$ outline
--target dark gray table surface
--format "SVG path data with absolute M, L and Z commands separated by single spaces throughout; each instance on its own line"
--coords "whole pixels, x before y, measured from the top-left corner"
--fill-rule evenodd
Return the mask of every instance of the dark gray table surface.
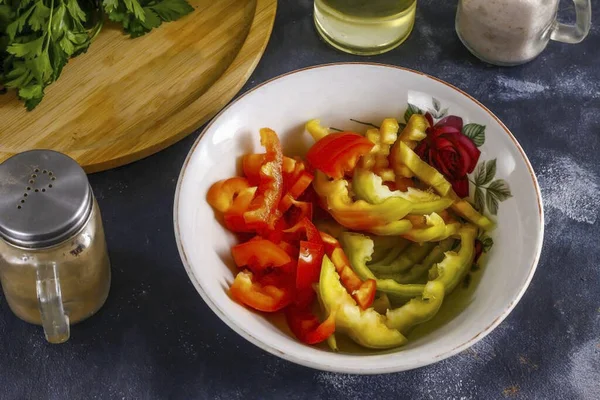
M 492 333 L 469 350 L 433 365 L 405 373 L 365 377 L 318 372 L 277 358 L 248 343 L 221 322 L 203 302 L 188 278 L 178 256 L 172 225 L 173 197 L 180 167 L 198 133 L 153 156 L 125 167 L 89 176 L 102 210 L 113 269 L 112 289 L 108 301 L 96 316 L 72 328 L 71 341 L 57 347 L 45 343 L 41 329 L 17 320 L 0 294 L 0 399 L 356 399 L 371 398 L 442 399 L 600 399 L 600 155 L 600 4 L 595 2 L 594 27 L 589 37 L 580 45 L 550 44 L 542 55 L 527 65 L 511 68 L 485 66 L 468 53 L 456 37 L 453 24 L 456 1 L 419 0 L 416 27 L 409 39 L 394 51 L 377 57 L 359 58 L 333 50 L 318 38 L 312 23 L 312 0 L 280 0 L 274 31 L 263 59 L 242 92 L 268 79 L 295 69 L 328 62 L 365 60 L 403 66 L 423 71 L 452 83 L 480 100 L 502 119 L 517 137 L 533 164 L 543 192 L 546 219 L 544 248 L 538 268 L 528 291 L 508 318 Z M 573 8 L 564 6 L 567 19 Z

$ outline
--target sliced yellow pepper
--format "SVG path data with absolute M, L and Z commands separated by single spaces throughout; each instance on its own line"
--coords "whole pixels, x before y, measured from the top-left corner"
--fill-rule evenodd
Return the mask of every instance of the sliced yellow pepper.
M 398 330 L 404 334 L 411 328 L 416 325 L 427 321 L 434 317 L 441 307 L 445 294 L 444 286 L 442 282 L 438 281 L 429 281 L 426 285 L 421 297 L 414 298 L 404 305 L 398 308 L 392 310 L 388 310 L 386 314 L 386 323 L 388 327 Z
M 447 197 L 441 197 L 432 192 L 424 191 L 411 187 L 405 192 L 397 190 L 392 192 L 387 186 L 383 184 L 382 178 L 370 171 L 360 168 L 356 168 L 353 175 L 352 189 L 356 197 L 373 204 L 378 204 L 392 197 L 400 197 L 413 203 L 411 213 L 420 215 L 425 214 L 430 214 L 435 212 L 439 212 L 449 207 L 455 201 Z
M 451 207 L 456 213 L 485 230 L 489 230 L 494 227 L 494 223 L 486 217 L 478 212 L 465 200 L 460 198 L 454 191 L 451 185 L 442 174 L 425 162 L 411 149 L 404 143 L 399 141 L 399 160 L 403 163 L 422 181 L 428 185 L 432 186 L 440 195 L 449 197 L 455 201 Z
M 347 228 L 359 230 L 366 229 L 376 226 L 384 225 L 390 222 L 399 220 L 412 211 L 412 203 L 402 198 L 390 198 L 379 204 L 371 204 L 365 201 L 361 200 L 354 201 L 350 196 L 348 188 L 348 181 L 342 179 L 334 180 L 330 180 L 321 171 L 316 171 L 313 183 L 313 187 L 322 200 L 332 216 L 336 221 Z
M 429 280 L 435 279 L 441 281 L 444 285 L 446 294 L 451 293 L 467 273 L 472 264 L 475 254 L 475 250 L 474 245 L 478 230 L 474 225 L 466 224 L 460 229 L 458 234 L 461 240 L 460 245 L 460 249 L 458 252 L 450 251 L 446 252 L 443 260 L 431 268 L 429 272 Z
M 462 225 L 458 222 L 446 224 L 440 215 L 433 213 L 425 216 L 426 228 L 414 228 L 401 235 L 402 237 L 415 242 L 425 242 L 440 241 L 456 234 Z
M 335 313 L 336 330 L 345 333 L 359 344 L 369 348 L 382 349 L 400 346 L 407 342 L 407 338 L 397 330 L 388 328 L 385 322 L 385 317 L 378 313 L 372 308 L 361 310 L 343 286 L 332 262 L 326 255 L 323 259 L 318 289 L 318 293 L 324 307 L 329 314 Z
M 409 298 L 421 295 L 425 286 L 421 284 L 399 284 L 391 279 L 378 279 L 367 266 L 367 262 L 370 261 L 374 248 L 372 239 L 361 234 L 346 232 L 340 236 L 340 242 L 350 262 L 352 268 L 362 280 L 372 279 L 376 279 L 377 290 L 383 292 L 398 296 L 407 297 Z
M 305 128 L 313 138 L 316 142 L 330 133 L 328 128 L 324 127 L 320 125 L 320 119 L 312 119 L 305 124 Z

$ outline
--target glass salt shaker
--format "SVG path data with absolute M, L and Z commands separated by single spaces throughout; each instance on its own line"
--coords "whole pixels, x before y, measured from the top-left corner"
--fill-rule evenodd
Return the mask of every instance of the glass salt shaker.
M 0 280 L 6 300 L 13 313 L 26 322 L 43 326 L 46 339 L 52 343 L 63 343 L 70 337 L 70 326 L 91 316 L 99 310 L 108 296 L 111 278 L 110 265 L 99 208 L 84 171 L 74 160 L 60 153 L 47 150 L 33 150 L 13 156 L 0 165 Z
M 492 64 L 503 66 L 510 66 L 522 64 L 530 61 L 539 55 L 545 48 L 550 40 L 568 43 L 579 43 L 586 37 L 589 32 L 591 24 L 591 0 L 574 0 L 576 15 L 576 25 L 570 25 L 559 23 L 556 18 L 560 0 L 459 0 L 456 16 L 456 29 L 458 36 L 471 53 L 483 61 Z

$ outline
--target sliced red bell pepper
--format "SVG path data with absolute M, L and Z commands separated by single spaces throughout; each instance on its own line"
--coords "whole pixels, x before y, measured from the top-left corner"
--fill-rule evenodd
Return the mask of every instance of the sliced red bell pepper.
M 304 217 L 292 227 L 284 231 L 285 234 L 288 234 L 290 240 L 301 240 L 300 237 L 305 237 L 307 241 L 314 243 L 321 244 L 323 243 L 320 233 L 313 223 L 308 218 Z
M 371 279 L 363 282 L 352 268 L 349 260 L 337 240 L 324 232 L 319 232 L 325 244 L 325 252 L 334 265 L 340 277 L 342 284 L 362 309 L 366 309 L 370 307 L 374 299 L 376 291 L 376 282 Z
M 286 319 L 291 330 L 298 339 L 304 343 L 309 344 L 316 344 L 324 341 L 335 332 L 335 313 L 331 313 L 327 319 L 322 322 L 308 309 L 292 306 L 286 308 Z
M 371 141 L 359 134 L 351 132 L 340 132 L 330 134 L 324 137 L 314 144 L 309 150 L 306 157 L 309 163 L 315 168 L 320 170 L 332 178 L 339 179 L 343 178 L 346 172 L 353 170 L 359 158 L 370 151 L 375 146 Z
M 292 202 L 293 206 L 285 213 L 285 218 L 289 226 L 292 226 L 296 224 L 304 218 L 311 220 L 313 219 L 313 204 L 311 203 L 293 200 Z
M 279 207 L 279 211 L 283 212 L 287 211 L 292 205 L 294 200 L 298 199 L 311 184 L 314 178 L 313 175 L 305 171 L 301 172 L 296 181 L 288 190 L 282 198 Z
M 258 239 L 237 245 L 232 247 L 231 251 L 235 262 L 238 267 L 247 267 L 257 274 L 266 272 L 268 267 L 280 267 L 284 266 L 292 261 L 291 257 L 279 246 L 269 240 L 263 239 Z
M 289 243 L 284 241 L 279 241 L 281 242 L 277 245 L 280 247 L 293 259 L 297 259 L 299 255 L 299 248 Z
M 268 154 L 262 154 L 247 154 L 243 156 L 242 163 L 243 172 L 248 181 L 254 185 L 259 185 L 261 178 L 260 172 L 263 165 Z M 283 156 L 282 167 L 282 173 L 284 177 L 294 175 L 297 167 L 297 161 L 294 159 L 289 157 Z
M 241 303 L 260 311 L 267 312 L 274 312 L 282 309 L 290 304 L 293 299 L 293 291 L 285 287 L 280 287 L 273 284 L 263 283 L 259 281 L 255 281 L 254 275 L 249 271 L 240 271 L 237 275 L 230 289 L 231 296 Z
M 319 281 L 322 260 L 324 253 L 324 247 L 322 244 L 305 241 L 300 241 L 300 247 L 296 272 L 296 304 L 306 306 L 310 304 L 314 298 L 315 293 L 312 286 Z
M 273 130 L 266 128 L 260 129 L 261 139 L 261 144 L 265 147 L 267 151 L 264 162 L 260 170 L 260 180 L 257 193 L 250 206 L 249 210 L 244 213 L 244 219 L 248 226 L 257 229 L 263 229 L 269 227 L 273 227 L 278 217 L 276 212 L 282 195 L 282 187 L 283 183 L 282 170 L 283 157 L 281 145 L 277 135 Z
M 219 212 L 223 213 L 229 210 L 232 206 L 236 197 L 241 192 L 251 187 L 247 179 L 240 177 L 234 177 L 224 180 L 218 181 L 211 186 L 207 194 L 207 200 L 209 204 Z
M 354 298 L 361 309 L 365 309 L 369 308 L 372 304 L 375 298 L 376 290 L 376 281 L 373 279 L 369 279 L 362 283 L 360 287 L 352 293 L 353 298 Z
M 243 217 L 243 215 L 248 209 L 256 193 L 257 187 L 249 187 L 249 188 L 241 190 L 233 201 L 232 205 L 228 210 L 224 212 L 224 219 L 225 225 L 231 232 L 252 232 L 253 230 L 249 227 L 247 225 Z

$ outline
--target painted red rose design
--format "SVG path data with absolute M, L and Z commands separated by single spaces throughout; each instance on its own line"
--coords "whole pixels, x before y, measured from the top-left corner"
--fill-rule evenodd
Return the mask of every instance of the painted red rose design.
M 472 139 L 463 134 L 463 121 L 460 117 L 451 115 L 439 120 L 435 125 L 432 116 L 428 111 L 425 115 L 431 125 L 427 132 L 427 137 L 415 148 L 415 152 L 425 161 L 442 173 L 452 185 L 455 192 L 461 197 L 469 197 L 469 185 L 468 174 L 472 173 L 477 165 L 481 153 Z

